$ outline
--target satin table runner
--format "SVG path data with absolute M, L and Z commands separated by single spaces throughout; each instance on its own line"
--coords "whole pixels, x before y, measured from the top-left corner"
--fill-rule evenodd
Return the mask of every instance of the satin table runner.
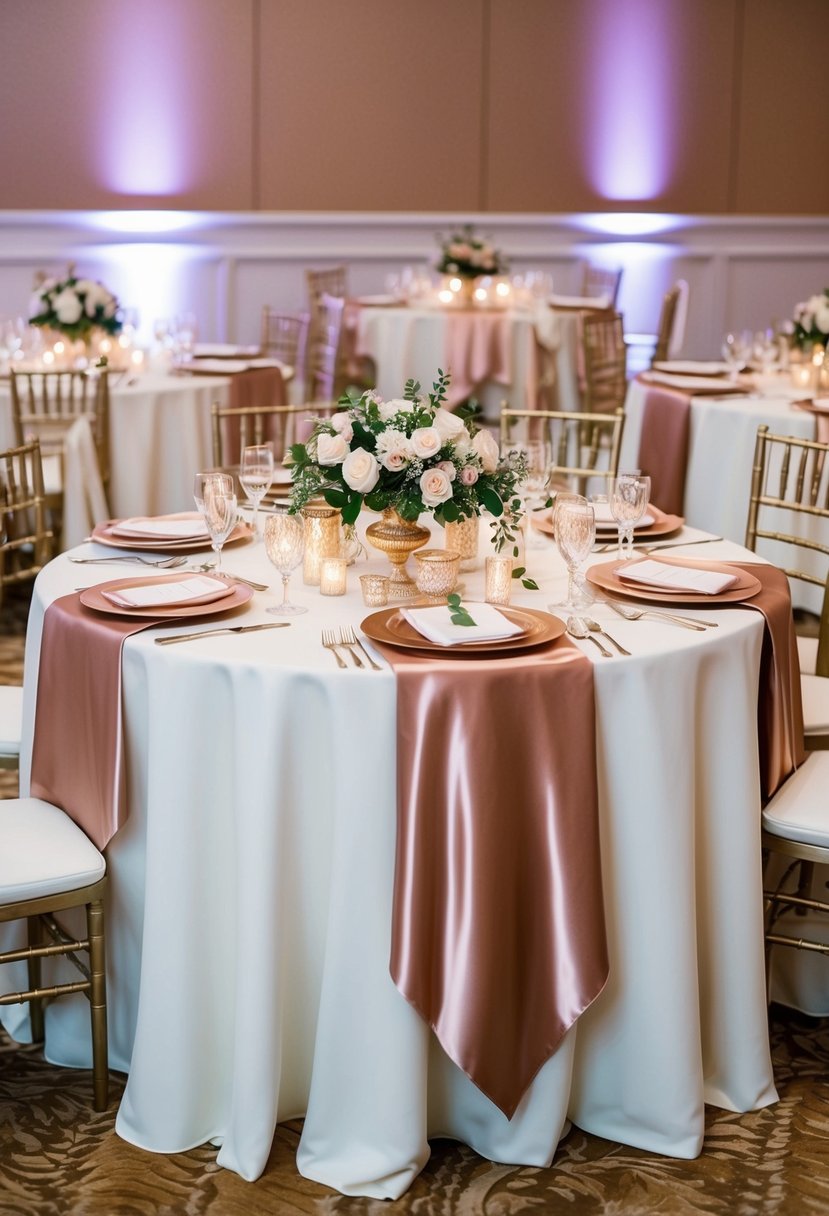
M 101 850 L 124 822 L 121 714 L 121 651 L 125 637 L 164 621 L 145 617 L 139 620 L 98 617 L 82 606 L 76 593 L 56 599 L 46 610 L 42 633 L 31 770 L 31 794 L 60 806 Z
M 805 759 L 803 719 L 799 663 L 788 578 L 782 570 L 770 565 L 730 562 L 758 579 L 762 585 L 761 591 L 750 600 L 733 606 L 754 608 L 762 613 L 766 623 L 761 658 L 758 704 L 758 727 L 763 801 L 768 800 L 783 782 Z
M 642 414 L 638 464 L 641 472 L 651 477 L 651 501 L 659 505 L 660 509 L 669 514 L 683 515 L 690 423 L 690 395 L 681 391 L 647 385 Z
M 564 1035 L 605 986 L 608 971 L 599 849 L 593 665 L 565 638 L 547 647 L 510 658 L 415 657 L 380 645 L 397 679 L 397 744 L 398 822 L 390 973 L 397 987 L 431 1026 L 447 1054 L 509 1118 L 540 1067 L 553 1054 Z

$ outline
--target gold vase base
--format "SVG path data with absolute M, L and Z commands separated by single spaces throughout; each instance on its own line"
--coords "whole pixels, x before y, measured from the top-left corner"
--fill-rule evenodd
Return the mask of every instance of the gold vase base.
M 397 565 L 389 576 L 388 591 L 389 599 L 410 599 L 420 594 L 415 582 L 404 568 Z

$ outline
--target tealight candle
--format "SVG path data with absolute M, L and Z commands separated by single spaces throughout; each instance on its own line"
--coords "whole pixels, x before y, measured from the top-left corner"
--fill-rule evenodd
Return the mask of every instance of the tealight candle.
M 509 605 L 512 586 L 513 560 L 511 555 L 494 554 L 486 557 L 485 590 L 485 598 L 488 603 L 503 605 Z
M 339 512 L 323 503 L 310 503 L 303 510 L 305 525 L 305 544 L 303 562 L 303 580 L 305 584 L 315 586 L 320 584 L 322 560 L 327 557 L 336 557 L 340 555 L 341 541 L 340 516 Z
M 323 557 L 320 563 L 320 594 L 331 596 L 337 596 L 346 594 L 347 562 L 345 557 Z
M 389 580 L 388 576 L 376 574 L 367 574 L 359 576 L 364 604 L 370 607 L 383 607 L 388 603 L 389 587 Z

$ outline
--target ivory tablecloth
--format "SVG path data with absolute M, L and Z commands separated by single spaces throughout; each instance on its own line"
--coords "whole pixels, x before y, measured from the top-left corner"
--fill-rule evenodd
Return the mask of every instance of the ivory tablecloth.
M 540 1071 L 510 1121 L 446 1058 L 389 977 L 389 951 L 395 844 L 395 682 L 391 671 L 340 670 L 319 643 L 320 628 L 362 621 L 354 569 L 347 598 L 326 598 L 294 576 L 292 594 L 311 609 L 287 629 L 158 648 L 151 628 L 124 641 L 123 674 L 128 821 L 107 846 L 110 1060 L 130 1075 L 115 1127 L 121 1136 L 148 1149 L 172 1153 L 214 1139 L 220 1164 L 254 1179 L 265 1166 L 276 1120 L 305 1115 L 297 1162 L 301 1172 L 349 1194 L 396 1198 L 408 1187 L 429 1155 L 428 1136 L 452 1135 L 494 1161 L 547 1165 L 570 1119 L 588 1131 L 659 1153 L 693 1157 L 703 1146 L 705 1101 L 742 1111 L 775 1101 L 767 1034 L 762 945 L 756 692 L 763 622 L 753 610 L 711 610 L 720 627 L 703 633 L 619 620 L 599 605 L 594 612 L 634 654 L 630 659 L 595 658 L 599 811 L 610 966 L 609 984 Z M 59 557 L 38 577 L 27 641 L 25 715 L 29 740 L 43 610 L 52 599 L 78 585 L 80 568 Z M 47 1011 L 48 1058 L 89 1066 L 88 1017 L 82 999 L 58 1002 Z M 227 567 L 271 583 L 272 591 L 255 596 L 244 619 L 259 621 L 280 593 L 260 545 L 226 550 Z M 564 593 L 565 573 L 550 547 L 527 554 L 543 590 L 519 598 L 540 607 Z M 480 592 L 480 572 L 465 575 L 469 597 Z M 27 789 L 29 758 L 24 740 L 21 787 Z M 375 554 L 362 570 L 383 568 Z

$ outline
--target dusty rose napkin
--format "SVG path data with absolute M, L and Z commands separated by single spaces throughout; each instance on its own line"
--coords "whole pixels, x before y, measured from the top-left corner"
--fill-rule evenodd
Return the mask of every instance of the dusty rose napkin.
M 468 312 L 448 313 L 446 321 L 444 357 L 444 367 L 451 371 L 452 379 L 448 404 L 452 406 L 460 403 L 489 380 L 506 385 L 510 383 L 512 359 L 512 328 L 509 319 L 500 313 Z
M 56 599 L 45 612 L 41 642 L 31 774 L 31 794 L 60 806 L 101 850 L 127 818 L 123 798 L 123 770 L 121 760 L 121 650 L 125 637 L 160 622 L 146 617 L 139 621 L 95 616 L 80 604 L 77 593 Z
M 815 417 L 816 423 L 816 437 L 819 442 L 825 443 L 829 443 L 829 411 L 825 408 L 819 408 L 814 405 L 811 400 L 800 400 L 791 402 L 793 407 L 810 413 Z
M 669 514 L 683 514 L 690 416 L 690 397 L 685 393 L 662 388 L 648 387 L 643 408 L 638 461 L 640 470 L 651 477 L 651 500 L 659 505 L 660 509 Z
M 447 1054 L 509 1118 L 532 1080 L 567 1031 L 601 991 L 608 974 L 599 846 L 592 663 L 565 638 L 549 646 L 509 658 L 418 658 L 381 645 L 397 679 L 397 731 L 398 826 L 390 971 L 395 984 L 433 1029 Z
M 256 406 L 287 404 L 286 386 L 280 369 L 275 367 L 248 370 L 230 377 L 230 406 L 234 409 Z M 227 465 L 237 464 L 241 458 L 238 425 L 231 419 L 223 419 L 223 444 Z M 284 428 L 281 417 L 277 416 L 266 424 L 264 441 L 273 441 L 276 459 L 281 460 L 284 453 Z

